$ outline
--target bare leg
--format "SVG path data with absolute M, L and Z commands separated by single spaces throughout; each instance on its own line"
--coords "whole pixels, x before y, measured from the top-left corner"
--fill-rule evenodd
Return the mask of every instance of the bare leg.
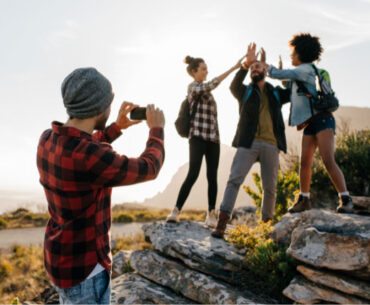
M 312 164 L 313 156 L 318 144 L 316 139 L 315 136 L 305 135 L 303 135 L 302 142 L 301 152 L 300 169 L 300 191 L 304 193 L 308 193 L 310 191 L 311 175 L 311 168 Z
M 335 145 L 334 142 L 334 133 L 333 129 L 327 129 L 320 132 L 316 135 L 317 140 L 320 154 L 326 169 L 338 193 L 347 191 L 345 179 L 343 174 L 336 162 L 334 156 Z

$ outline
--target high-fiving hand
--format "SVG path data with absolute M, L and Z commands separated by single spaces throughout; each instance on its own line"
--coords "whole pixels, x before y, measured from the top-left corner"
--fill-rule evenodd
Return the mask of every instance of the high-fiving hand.
M 256 61 L 257 61 L 256 46 L 256 44 L 254 43 L 250 43 L 252 44 L 249 44 L 246 56 L 246 60 L 245 64 L 249 67 L 251 65 Z

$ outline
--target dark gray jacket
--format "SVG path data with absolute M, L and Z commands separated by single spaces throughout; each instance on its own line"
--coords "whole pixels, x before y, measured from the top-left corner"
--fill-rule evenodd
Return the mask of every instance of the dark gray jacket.
M 250 148 L 253 142 L 258 123 L 260 103 L 260 90 L 258 86 L 251 83 L 247 86 L 243 84 L 243 82 L 249 70 L 240 69 L 236 74 L 230 86 L 230 89 L 234 97 L 238 100 L 240 117 L 236 133 L 232 145 L 235 147 L 241 147 Z M 279 86 L 275 87 L 267 82 L 265 83 L 269 104 L 269 108 L 272 120 L 274 133 L 277 143 L 278 148 L 286 153 L 287 147 L 285 133 L 285 127 L 281 110 L 282 105 L 290 101 L 290 89 L 284 89 Z M 253 88 L 247 102 L 243 101 L 243 97 L 249 88 Z M 279 96 L 279 100 L 278 101 L 273 92 L 275 90 Z

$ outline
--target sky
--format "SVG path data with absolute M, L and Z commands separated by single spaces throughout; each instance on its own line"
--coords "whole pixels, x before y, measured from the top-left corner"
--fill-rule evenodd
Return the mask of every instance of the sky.
M 114 1 L 78 0 L 49 1 L 43 0 L 0 0 L 0 89 L 1 97 L 0 128 L 0 205 L 12 201 L 44 203 L 42 187 L 39 183 L 36 165 L 36 152 L 39 136 L 54 120 L 65 122 L 67 117 L 62 100 L 60 87 L 63 80 L 70 72 L 79 67 L 95 67 L 111 81 L 115 95 L 109 122 L 114 122 L 122 101 L 129 101 L 144 106 L 152 102 L 163 110 L 166 117 L 165 135 L 166 159 L 162 171 L 155 181 L 137 185 L 114 188 L 112 202 L 141 201 L 156 194 L 165 188 L 178 168 L 188 161 L 188 142 L 176 134 L 174 124 L 181 102 L 185 98 L 187 86 L 192 80 L 186 72 L 186 65 L 182 62 L 186 55 L 203 58 L 208 66 L 210 80 L 228 70 L 246 51 L 248 44 L 253 41 L 266 49 L 268 63 L 276 65 L 281 54 L 285 68 L 291 68 L 288 43 L 293 35 L 300 32 L 309 32 L 319 37 L 325 50 L 318 65 L 329 71 L 334 89 L 342 105 L 364 107 L 370 107 L 368 94 L 370 59 L 370 0 L 296 0 L 262 0 L 258 1 L 240 0 L 131 0 Z M 218 107 L 221 142 L 230 146 L 238 121 L 238 105 L 229 90 L 232 74 L 213 91 Z M 144 150 L 149 128 L 143 123 L 125 130 L 120 138 L 112 146 L 117 152 L 135 158 Z M 284 117 L 288 118 L 289 106 L 283 106 Z

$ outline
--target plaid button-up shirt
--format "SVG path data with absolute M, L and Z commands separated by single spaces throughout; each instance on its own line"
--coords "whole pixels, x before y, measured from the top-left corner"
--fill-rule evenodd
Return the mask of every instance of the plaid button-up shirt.
M 91 135 L 75 128 L 63 126 L 60 122 L 52 122 L 52 129 L 46 130 L 42 135 L 39 142 L 37 154 L 37 164 L 40 176 L 40 181 L 44 188 L 47 200 L 50 217 L 46 229 L 44 244 L 44 261 L 46 269 L 53 283 L 61 288 L 69 288 L 85 280 L 98 262 L 107 270 L 111 269 L 110 235 L 111 217 L 111 187 L 132 184 L 156 178 L 164 160 L 163 129 L 158 127 L 151 129 L 145 150 L 139 158 L 129 158 L 114 151 L 109 143 L 116 139 L 121 133 L 119 127 L 114 123 L 103 131 L 99 131 Z
M 190 108 L 192 113 L 195 101 L 200 97 L 194 118 L 191 122 L 191 125 L 189 134 L 189 138 L 194 137 L 192 136 L 200 137 L 205 140 L 217 143 L 219 143 L 219 133 L 217 117 L 217 106 L 211 91 L 218 86 L 219 83 L 216 77 L 209 82 L 203 83 L 195 81 L 191 83 L 188 87 L 188 99 L 190 103 Z

